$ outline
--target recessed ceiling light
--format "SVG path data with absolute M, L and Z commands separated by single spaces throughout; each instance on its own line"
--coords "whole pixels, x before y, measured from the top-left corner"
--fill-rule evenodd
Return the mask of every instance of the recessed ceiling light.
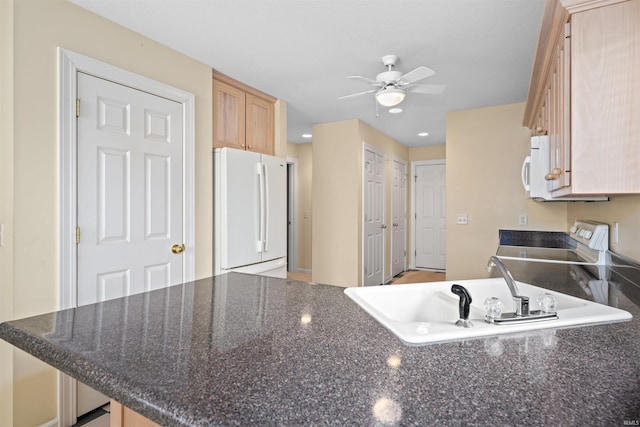
M 392 108 L 391 108 L 387 111 L 392 114 L 397 114 L 402 112 L 403 111 L 402 108 L 396 107 Z
M 422 132 L 418 133 L 418 136 L 423 137 L 425 137 L 429 135 L 429 133 L 427 132 Z
M 302 134 L 302 137 L 305 138 L 312 138 L 312 134 Z

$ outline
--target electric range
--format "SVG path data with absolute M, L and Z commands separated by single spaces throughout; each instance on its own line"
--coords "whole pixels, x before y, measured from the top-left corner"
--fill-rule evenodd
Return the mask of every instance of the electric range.
M 561 236 L 551 243 L 544 239 L 512 239 L 508 241 L 501 236 L 501 243 L 496 254 L 500 259 L 519 260 L 538 262 L 559 263 L 583 265 L 605 265 L 609 239 L 609 228 L 608 224 L 585 220 L 576 220 L 566 233 L 554 233 Z

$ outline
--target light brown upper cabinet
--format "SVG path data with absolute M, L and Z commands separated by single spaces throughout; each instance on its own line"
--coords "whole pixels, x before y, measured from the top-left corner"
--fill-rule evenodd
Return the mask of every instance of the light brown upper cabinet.
M 255 89 L 241 83 L 223 74 L 213 71 L 213 148 L 229 147 L 273 155 L 274 151 L 274 106 L 276 99 Z
M 545 0 L 541 29 L 523 124 L 531 129 L 533 134 L 549 134 L 550 150 L 548 181 L 553 189 L 552 196 L 636 194 L 640 191 L 640 82 L 637 77 L 640 73 L 640 0 Z

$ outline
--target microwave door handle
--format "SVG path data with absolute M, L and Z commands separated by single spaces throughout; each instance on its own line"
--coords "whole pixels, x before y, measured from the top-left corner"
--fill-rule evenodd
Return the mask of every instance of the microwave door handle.
M 530 176 L 531 158 L 530 156 L 526 156 L 523 162 L 523 163 L 521 171 L 521 176 L 522 184 L 526 192 L 530 192 Z

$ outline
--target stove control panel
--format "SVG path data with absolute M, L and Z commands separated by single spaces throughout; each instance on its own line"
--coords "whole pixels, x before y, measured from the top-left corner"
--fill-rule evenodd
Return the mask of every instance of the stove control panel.
M 583 220 L 576 220 L 573 226 L 570 227 L 569 233 L 570 237 L 585 245 L 591 249 L 599 251 L 604 251 L 608 250 L 609 236 L 609 228 L 608 224 L 601 223 Z

